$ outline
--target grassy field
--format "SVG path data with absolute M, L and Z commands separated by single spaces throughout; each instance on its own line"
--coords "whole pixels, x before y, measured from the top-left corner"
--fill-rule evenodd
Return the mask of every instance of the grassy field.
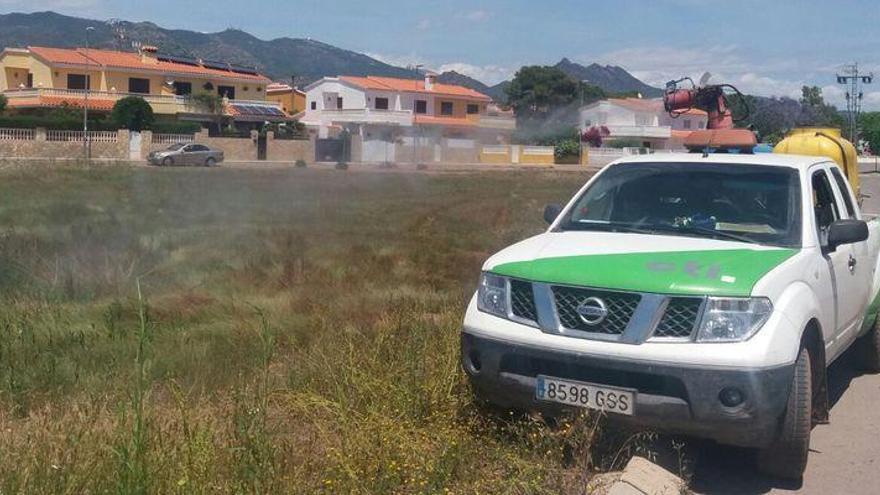
M 372 173 L 307 170 L 114 169 L 3 172 L 0 183 L 0 493 L 582 493 L 589 473 L 621 466 L 637 441 L 602 430 L 593 416 L 572 417 L 549 425 L 537 418 L 496 412 L 474 401 L 458 365 L 458 328 L 484 259 L 494 250 L 542 230 L 542 205 L 566 200 L 586 179 L 585 174 L 532 172 L 466 174 Z

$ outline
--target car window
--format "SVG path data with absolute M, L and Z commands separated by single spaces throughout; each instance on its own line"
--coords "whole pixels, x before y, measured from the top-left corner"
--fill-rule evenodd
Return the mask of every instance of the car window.
M 167 148 L 168 151 L 177 151 L 182 149 L 185 145 L 183 144 L 178 143 L 172 145 Z
M 198 151 L 195 145 L 189 145 L 185 147 L 183 151 L 186 152 L 191 152 Z
M 843 198 L 844 205 L 848 214 L 848 218 L 854 218 L 856 217 L 854 204 L 852 196 L 848 187 L 846 179 L 843 176 L 840 170 L 836 167 L 831 167 L 832 175 Z
M 800 179 L 793 168 L 736 164 L 676 163 L 631 163 L 612 166 L 598 177 L 576 202 L 567 220 L 559 226 L 564 230 L 592 230 L 606 228 L 636 229 L 650 233 L 696 236 L 738 238 L 751 242 L 790 247 L 800 246 L 802 236 Z
M 831 224 L 841 218 L 840 212 L 827 174 L 824 170 L 818 170 L 813 173 L 811 180 L 813 192 L 813 205 L 820 245 L 824 246 L 827 245 L 828 234 Z

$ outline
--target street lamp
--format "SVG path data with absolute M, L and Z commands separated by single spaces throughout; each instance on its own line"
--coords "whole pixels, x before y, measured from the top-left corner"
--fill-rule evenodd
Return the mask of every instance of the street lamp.
M 85 81 L 86 85 L 84 98 L 83 111 L 83 153 L 86 164 L 88 164 L 90 158 L 88 136 L 88 102 L 91 84 L 90 61 L 88 54 L 89 46 L 89 34 L 95 30 L 95 28 L 90 26 L 85 29 L 85 46 L 86 68 L 87 66 Z

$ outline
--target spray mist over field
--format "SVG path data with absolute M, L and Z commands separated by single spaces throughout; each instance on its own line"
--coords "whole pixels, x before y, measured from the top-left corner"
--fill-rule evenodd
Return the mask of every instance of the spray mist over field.
M 304 170 L 48 170 L 2 174 L 0 189 L 0 493 L 475 493 L 580 493 L 591 470 L 619 466 L 640 443 L 602 432 L 592 416 L 574 417 L 549 425 L 535 418 L 493 411 L 474 401 L 458 365 L 458 328 L 484 259 L 494 250 L 540 231 L 543 204 L 563 201 L 587 179 L 584 175 L 525 172 L 474 174 L 368 173 Z

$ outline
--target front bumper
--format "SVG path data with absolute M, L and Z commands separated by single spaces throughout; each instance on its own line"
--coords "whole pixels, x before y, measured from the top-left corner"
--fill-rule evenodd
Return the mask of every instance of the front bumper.
M 665 432 L 686 434 L 714 440 L 724 444 L 746 447 L 765 447 L 777 436 L 779 422 L 787 402 L 794 369 L 794 364 L 765 369 L 737 369 L 688 366 L 598 357 L 566 351 L 552 351 L 478 336 L 463 331 L 461 339 L 462 364 L 479 396 L 499 406 L 520 409 L 556 411 L 565 406 L 536 401 L 535 397 L 536 375 L 545 375 L 603 385 L 636 389 L 635 416 L 608 415 L 614 419 Z M 725 387 L 736 387 L 745 395 L 745 402 L 735 407 L 726 407 L 720 402 L 719 394 Z

